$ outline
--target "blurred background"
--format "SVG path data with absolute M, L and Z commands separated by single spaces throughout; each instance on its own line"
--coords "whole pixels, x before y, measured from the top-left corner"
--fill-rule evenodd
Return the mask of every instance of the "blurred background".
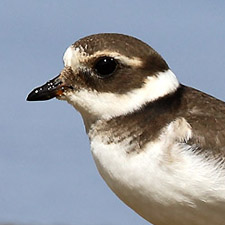
M 66 103 L 54 99 L 46 102 L 25 102 L 26 96 L 32 89 L 57 75 L 63 67 L 62 58 L 65 49 L 79 38 L 95 33 L 106 32 L 115 32 L 128 34 L 136 37 L 146 42 L 158 51 L 166 60 L 181 82 L 187 85 L 192 86 L 219 98 L 225 100 L 224 94 L 225 46 L 225 1 L 193 0 L 189 1 L 175 0 L 171 1 L 153 0 L 104 0 L 89 1 L 85 0 L 43 0 L 37 1 L 19 0 L 0 0 L 0 75 L 1 94 L 0 103 L 0 223 L 32 224 L 99 225 L 145 225 L 149 224 L 120 201 L 106 185 L 96 170 L 89 148 L 89 144 L 80 115 L 70 106 Z

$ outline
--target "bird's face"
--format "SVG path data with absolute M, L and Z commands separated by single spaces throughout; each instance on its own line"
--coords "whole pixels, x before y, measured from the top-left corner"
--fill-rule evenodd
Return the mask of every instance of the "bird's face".
M 47 100 L 56 97 L 59 99 L 66 100 L 76 108 L 81 113 L 83 117 L 88 117 L 95 121 L 98 118 L 110 118 L 131 112 L 139 108 L 147 102 L 152 101 L 173 91 L 177 88 L 178 84 L 176 78 L 169 69 L 166 63 L 159 54 L 150 47 L 139 40 L 129 36 L 118 34 L 97 34 L 82 39 L 76 42 L 67 49 L 63 57 L 65 66 L 59 75 L 55 78 L 51 80 L 44 85 L 33 90 L 28 97 L 28 100 L 34 101 L 37 100 Z

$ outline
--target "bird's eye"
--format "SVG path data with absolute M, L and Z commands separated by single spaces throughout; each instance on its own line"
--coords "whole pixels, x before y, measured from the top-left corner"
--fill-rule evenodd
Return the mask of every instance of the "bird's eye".
M 111 75 L 117 68 L 118 63 L 117 62 L 114 58 L 110 57 L 103 57 L 98 60 L 97 61 L 94 67 L 95 70 L 99 76 L 103 77 L 107 77 Z

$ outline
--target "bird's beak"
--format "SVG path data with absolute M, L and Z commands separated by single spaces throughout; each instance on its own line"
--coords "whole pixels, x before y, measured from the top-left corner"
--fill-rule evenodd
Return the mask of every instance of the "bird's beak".
M 39 87 L 38 87 L 31 91 L 27 98 L 27 101 L 43 101 L 51 99 L 55 97 L 58 97 L 62 95 L 64 91 L 65 87 L 59 75 L 53 79 L 49 81 L 45 84 Z

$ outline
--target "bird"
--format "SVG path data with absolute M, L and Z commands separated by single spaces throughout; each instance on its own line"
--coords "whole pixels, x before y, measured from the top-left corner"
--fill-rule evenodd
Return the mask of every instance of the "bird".
M 54 98 L 67 101 L 81 114 L 90 143 L 90 148 L 98 171 L 111 190 L 127 205 L 146 220 L 155 225 L 225 225 L 225 102 L 198 90 L 180 83 L 162 56 L 146 43 L 134 37 L 128 35 L 115 33 L 101 33 L 87 36 L 80 39 L 68 47 L 63 56 L 64 67 L 58 76 L 43 85 L 33 89 L 27 97 L 27 101 L 42 101 Z

